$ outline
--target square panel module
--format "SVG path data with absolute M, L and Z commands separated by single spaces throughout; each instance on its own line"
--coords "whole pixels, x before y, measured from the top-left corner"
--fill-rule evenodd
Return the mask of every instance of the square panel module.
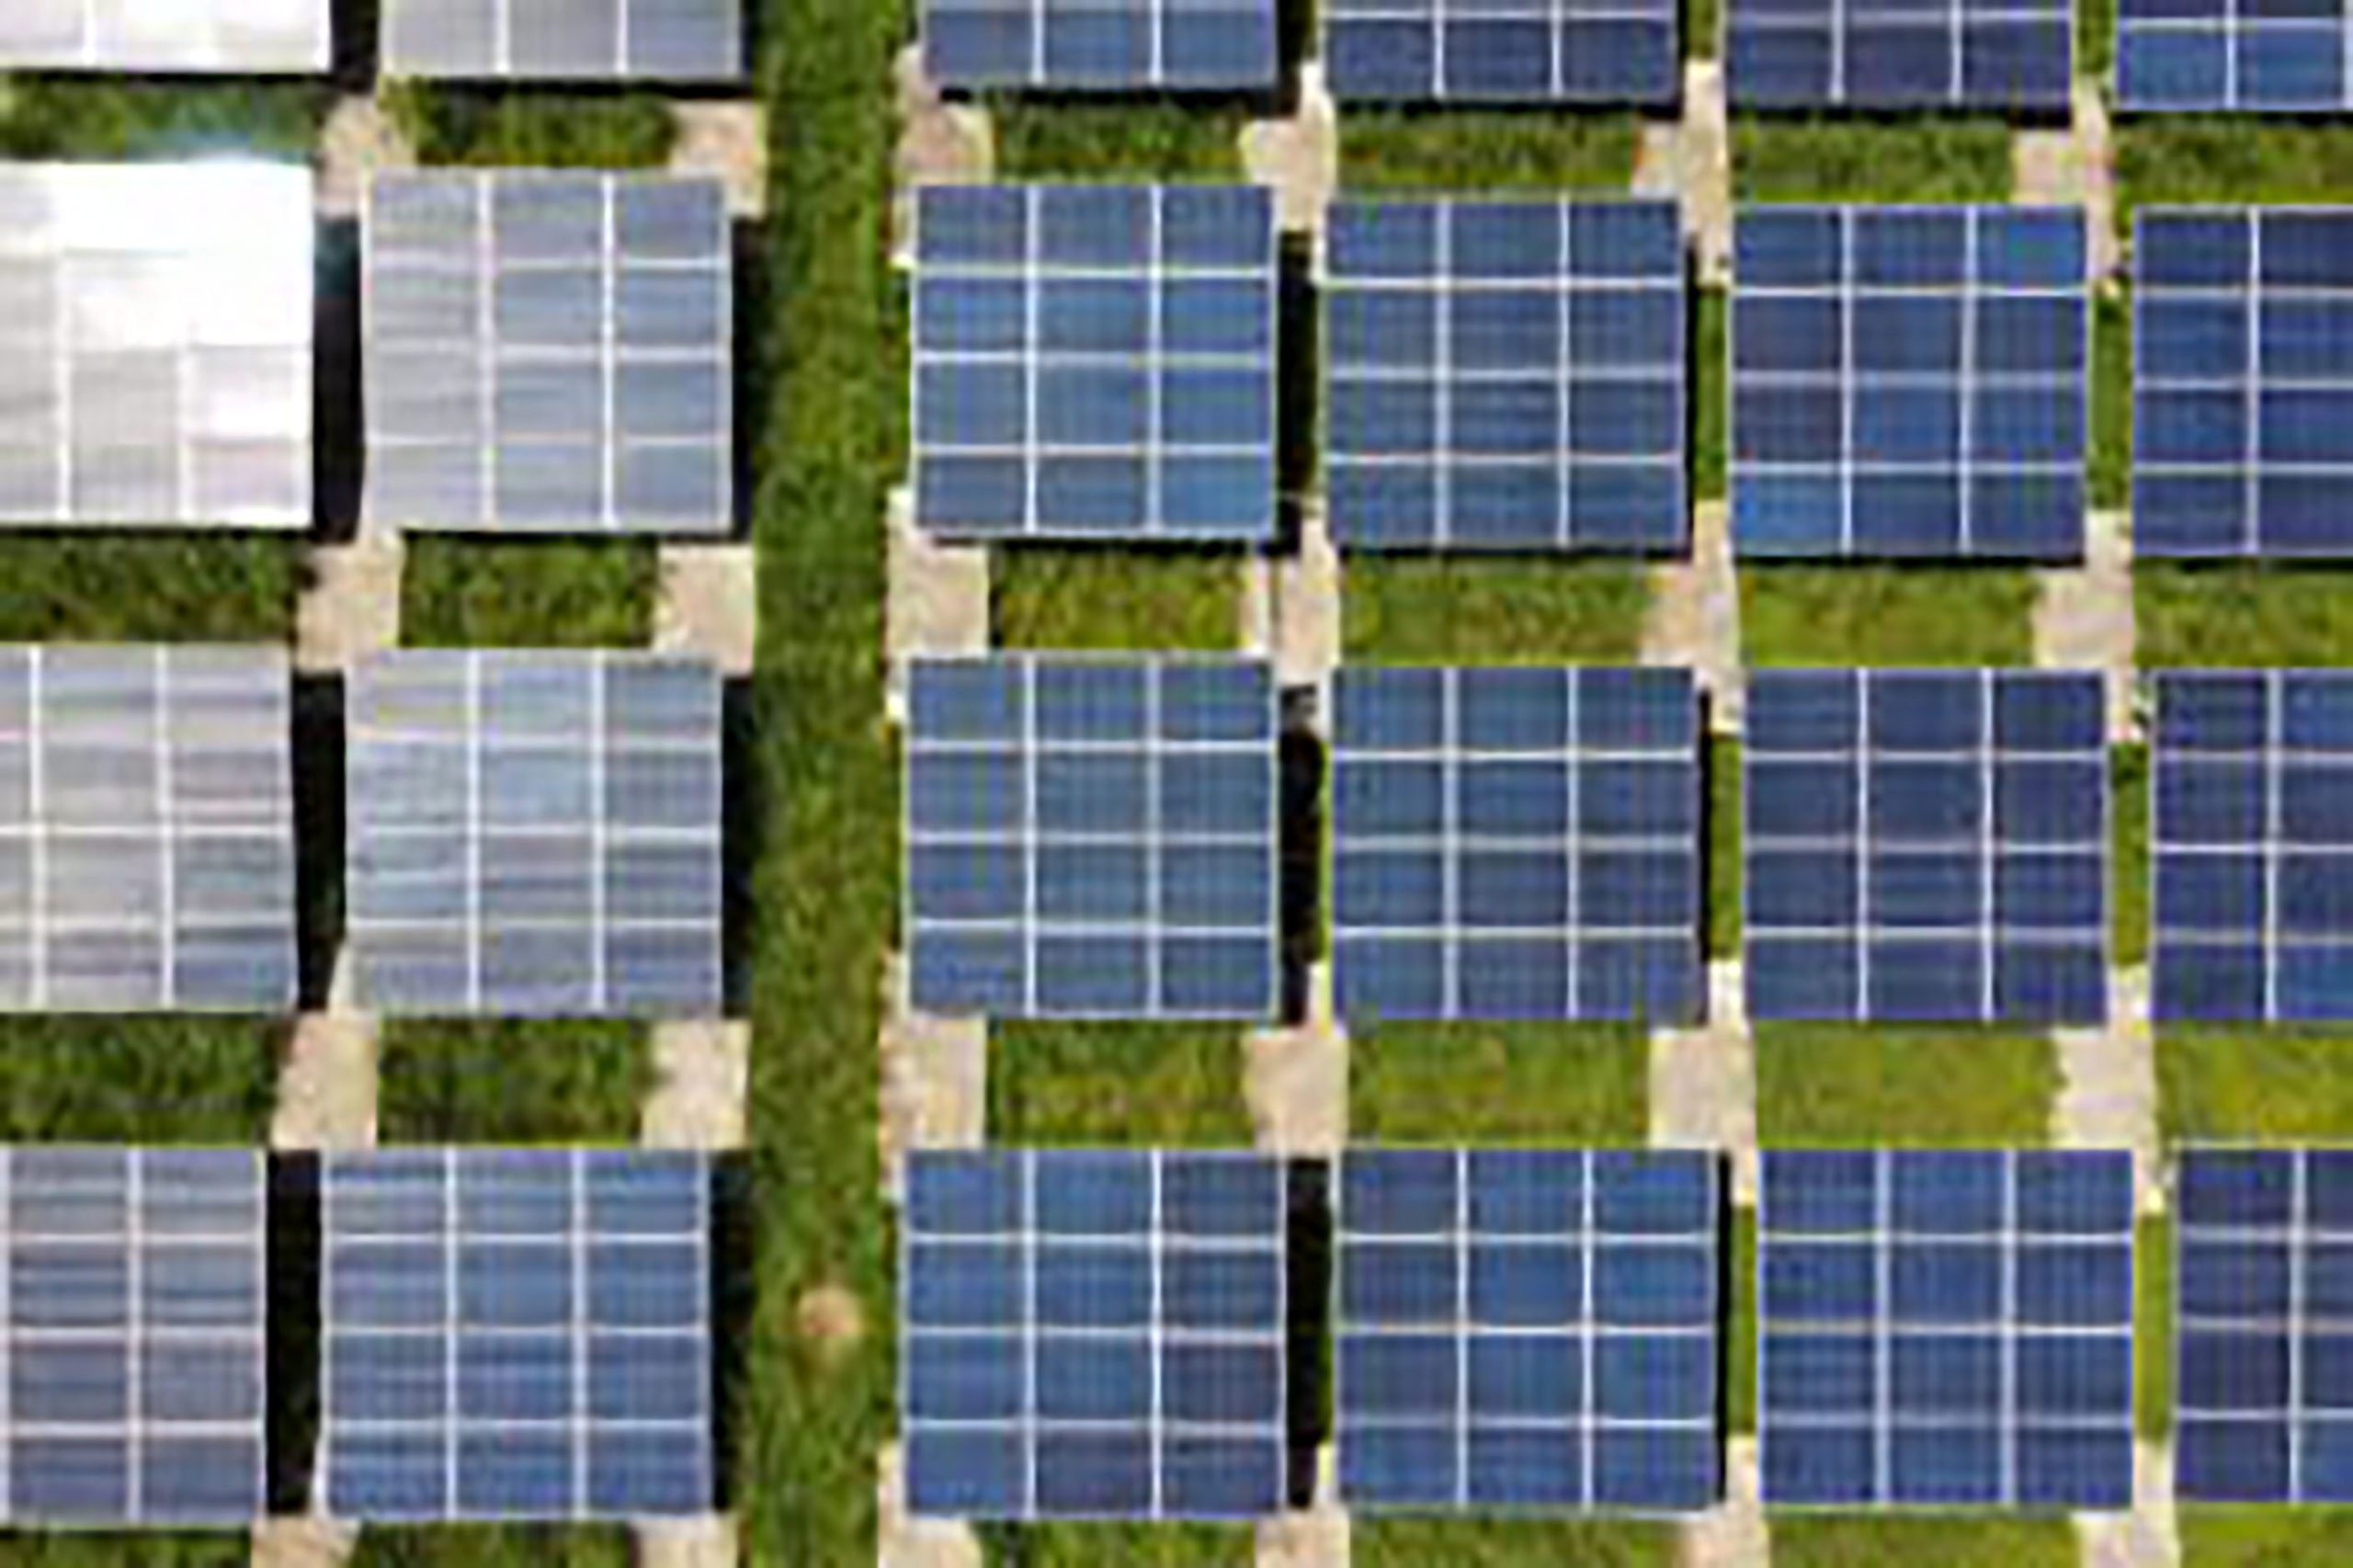
M 2353 473 L 2353 209 L 2144 209 L 2138 217 L 2134 246 L 2134 369 L 2133 528 L 2136 554 L 2182 557 L 2353 557 L 2353 517 L 2344 508 L 2344 487 Z
M 1732 332 L 1732 501 L 1736 548 L 1753 556 L 2070 559 L 2082 551 L 2088 391 L 2088 320 L 2084 220 L 2079 210 L 2014 207 L 1831 208 L 1748 207 L 1737 214 Z
M 1324 59 L 1332 91 L 1340 100 L 1461 101 L 1672 104 L 1681 90 L 1677 6 L 1668 0 L 1325 0 Z
M 1350 1150 L 1342 1156 L 1337 1212 L 1337 1412 L 1341 1501 L 1353 1509 L 1696 1511 L 1713 1505 L 1721 1485 L 1717 1422 L 1719 1204 L 1715 1157 L 1681 1152 Z
M 1698 699 L 1688 672 L 1661 669 L 1356 668 L 1335 675 L 1333 937 L 1338 1012 L 1347 1019 L 1501 1017 L 1688 1020 L 1701 1010 Z
M 323 74 L 330 64 L 331 0 L 176 0 L 171 4 L 125 4 L 120 0 L 12 0 L 0 13 L 0 69 L 143 73 Z
M 2126 1152 L 1765 1151 L 1759 1221 L 1759 1389 L 1763 1502 L 1768 1506 L 2121 1510 L 2133 1500 L 2133 1182 Z
M 1151 187 L 926 187 L 918 193 L 913 384 L 916 519 L 942 536 L 1128 540 L 1267 541 L 1275 531 L 1277 257 L 1274 210 L 1265 188 L 1208 186 Z
M 1252 1518 L 1277 1513 L 1286 1503 L 1287 1170 L 1279 1159 L 1235 1152 L 1046 1151 L 911 1152 L 907 1159 L 902 1268 L 901 1403 L 909 1506 L 913 1513 L 990 1518 Z
M 924 0 L 923 29 L 926 67 L 932 79 L 955 87 L 1048 89 L 1069 92 L 1165 89 L 1187 91 L 1273 89 L 1279 78 L 1276 0 Z
M 348 929 L 361 1005 L 390 1014 L 647 1017 L 708 1016 L 721 1006 L 722 692 L 716 670 L 698 659 L 607 652 L 410 651 L 366 659 L 350 675 L 347 793 Z
M 2074 19 L 2071 0 L 1732 0 L 1726 23 L 1727 85 L 1732 106 L 1740 109 L 1978 110 L 2063 116 L 2069 110 L 2074 68 Z
M 381 53 L 386 75 L 418 78 L 544 80 L 732 81 L 742 76 L 745 23 L 740 0 L 381 0 Z
M 1325 266 L 1325 457 L 1330 525 L 1342 549 L 1679 551 L 1688 534 L 1685 473 L 1685 252 L 1673 202 L 1344 202 L 1330 213 Z
M 305 167 L 226 165 L 0 166 L 0 525 L 302 528 L 312 520 L 313 222 L 310 175 Z
M 2063 1023 L 2097 1021 L 2106 1017 L 2109 773 L 2101 679 L 2095 674 L 2019 671 L 1779 671 L 1751 674 L 1745 739 L 1744 921 L 1748 1012 L 1758 1018 Z
M 446 171 L 378 176 L 368 192 L 364 282 L 369 516 L 407 528 L 519 533 L 717 533 L 733 527 L 732 245 L 723 194 L 716 181 L 582 173 Z
M 714 1505 L 709 1172 L 703 1154 L 678 1152 L 475 1148 L 331 1153 L 324 1158 L 322 1460 L 325 1511 L 335 1518 L 369 1521 L 621 1518 L 703 1514 Z
M 2126 111 L 2336 113 L 2353 106 L 2353 68 L 2347 68 L 2348 21 L 2342 6 L 2303 0 L 2121 0 L 2117 19 L 2116 79 L 2118 105 Z
M 2154 1015 L 2160 1019 L 2318 1023 L 2353 1019 L 2353 673 L 2332 671 L 2165 672 L 2155 676 Z
M 911 668 L 907 755 L 906 898 L 914 1006 L 931 1012 L 996 1017 L 1267 1017 L 1278 1002 L 1278 709 L 1272 668 L 1258 662 L 1177 658 L 1137 660 L 1003 656 L 971 660 L 917 660 Z

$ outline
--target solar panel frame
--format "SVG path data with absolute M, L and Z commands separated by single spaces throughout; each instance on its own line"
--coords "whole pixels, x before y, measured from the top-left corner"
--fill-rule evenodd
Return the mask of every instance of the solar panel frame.
M 1836 108 L 1861 110 L 1977 109 L 2050 114 L 2067 113 L 2075 73 L 2075 39 L 2069 0 L 1949 0 L 1936 11 L 1895 4 L 1855 4 L 1848 0 L 1818 0 L 1818 6 L 1733 0 L 1723 23 L 1727 86 L 1734 108 L 1775 110 Z
M 1688 543 L 1687 262 L 1676 203 L 1446 199 L 1341 202 L 1329 219 L 1324 286 L 1326 507 L 1341 549 L 1680 551 Z M 1668 305 L 1661 320 L 1601 313 L 1622 301 L 1632 307 Z M 1429 266 L 1395 255 L 1427 231 Z M 1552 487 L 1552 505 L 1518 492 L 1531 480 Z M 1659 407 L 1629 401 L 1665 389 Z M 1552 305 L 1522 319 L 1525 308 L 1548 294 Z
M 1735 281 L 1725 347 L 1734 548 L 1745 556 L 2064 561 L 2082 555 L 2092 382 L 2087 253 L 2081 209 L 2035 206 L 1769 204 L 1746 206 L 1735 216 Z M 1907 244 L 1905 228 L 1960 223 L 1963 246 L 1957 256 Z M 1824 231 L 1836 233 L 1833 278 L 1805 281 L 1820 266 L 1807 256 Z M 1902 277 L 1925 266 L 1958 265 L 1961 278 L 1924 284 Z M 1760 442 L 1829 449 L 1791 460 L 1756 455 Z M 1856 319 L 1868 308 L 1898 331 L 1861 332 Z M 2002 270 L 2014 265 L 2040 280 L 2005 280 Z M 1801 280 L 1767 283 L 1763 276 L 1784 267 Z M 1889 273 L 1883 280 L 1858 281 L 1863 266 Z M 2059 331 L 2045 318 L 2052 308 L 2073 320 Z M 1949 302 L 1949 322 L 1918 313 Z M 1752 353 L 1789 364 L 1744 365 Z M 1944 333 L 1951 351 L 1924 354 Z M 1800 403 L 1808 391 L 1833 408 Z
M 740 0 L 383 0 L 378 45 L 385 74 L 425 79 L 736 81 L 744 75 L 745 21 Z
M 1680 16 L 1675 6 L 1643 0 L 1328 0 L 1324 12 L 1324 58 L 1334 95 L 1343 101 L 1454 101 L 1674 104 L 1681 94 Z
M 926 74 L 933 80 L 955 87 L 1113 92 L 1154 89 L 1185 92 L 1268 90 L 1277 86 L 1280 67 L 1274 0 L 925 0 L 922 32 Z
M 91 0 L 13 0 L 6 16 L 0 16 L 0 63 L 11 69 L 69 71 L 324 74 L 331 62 L 329 3 L 325 0 L 211 0 L 169 9 Z
M 2115 18 L 2115 85 L 2119 108 L 2131 113 L 2204 112 L 2335 113 L 2353 104 L 2353 71 L 2347 62 L 2353 41 L 2342 12 L 2268 11 L 2211 0 L 2200 4 L 2149 5 L 2143 0 L 2124 0 Z

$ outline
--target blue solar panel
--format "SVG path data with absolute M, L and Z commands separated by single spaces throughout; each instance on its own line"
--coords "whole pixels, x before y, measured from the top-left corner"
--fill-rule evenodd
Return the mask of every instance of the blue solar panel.
M 1272 197 L 1261 187 L 928 187 L 919 192 L 913 381 L 916 517 L 926 528 L 950 536 L 1265 541 L 1275 529 L 1277 256 Z
M 1732 497 L 1735 545 L 1745 555 L 2072 559 L 2082 550 L 2088 392 L 2087 293 L 2083 216 L 2074 209 L 1768 207 L 1745 209 L 1736 218 L 1733 347 Z
M 2241 4 L 2239 0 L 2121 0 L 2117 21 L 2117 93 L 2120 106 L 2129 111 L 2340 111 L 2348 106 L 2347 26 L 2342 8 L 2304 4 Z
M 1329 217 L 1325 296 L 1327 514 L 1341 548 L 1679 551 L 1688 534 L 1685 486 L 1685 260 L 1674 203 L 1444 202 L 1343 203 Z
M 1344 100 L 1672 103 L 1679 94 L 1678 8 L 1673 0 L 1324 0 L 1325 66 L 1333 95 Z
M 1751 675 L 1745 735 L 1745 929 L 1747 1006 L 1753 1017 L 1913 1021 L 2095 1022 L 2106 1016 L 2108 772 L 2100 678 L 2091 674 L 2021 671 L 1776 671 Z
M 949 86 L 1037 88 L 1066 91 L 1272 89 L 1278 83 L 1277 0 L 925 0 L 923 25 L 926 62 L 929 76 Z
M 1343 1155 L 1338 1220 L 1337 1393 L 1341 1499 L 1353 1509 L 1695 1511 L 1715 1502 L 1721 1480 L 1717 1425 L 1717 1165 L 1711 1155 L 1667 1152 L 1352 1150 Z
M 908 1502 L 915 1514 L 977 1517 L 1250 1518 L 1278 1512 L 1286 1497 L 1286 1169 L 1279 1160 L 1249 1154 L 1138 1150 L 910 1153 L 903 1233 L 901 1392 Z
M 1689 1019 L 1701 1006 L 1698 704 L 1689 672 L 1665 669 L 1344 668 L 1334 678 L 1334 943 L 1338 1011 L 1348 1019 L 1478 1017 Z
M 915 1006 L 933 1012 L 995 1016 L 1267 1017 L 1277 1000 L 1277 696 L 1269 666 L 1245 661 L 1011 657 L 916 662 L 912 672 L 908 761 L 907 906 Z
M 2155 939 L 2153 1008 L 2159 1019 L 2316 1022 L 2353 1019 L 2353 792 L 2346 785 L 2353 757 L 2353 673 L 2332 671 L 2171 673 L 2158 675 L 2154 817 Z
M 2133 528 L 2135 552 L 2155 556 L 2353 556 L 2353 522 L 2342 505 L 2345 483 L 2353 477 L 2353 209 L 2143 210 L 2136 230 Z
M 2063 113 L 2071 104 L 2074 28 L 2070 0 L 1945 0 L 1924 6 L 1914 0 L 1732 0 L 1727 21 L 1727 83 L 1732 104 L 1741 108 L 1917 109 L 1938 108 Z
M 1768 1506 L 2127 1509 L 2133 1496 L 2133 1187 L 2127 1152 L 1765 1151 L 1758 1266 L 1762 1495 Z

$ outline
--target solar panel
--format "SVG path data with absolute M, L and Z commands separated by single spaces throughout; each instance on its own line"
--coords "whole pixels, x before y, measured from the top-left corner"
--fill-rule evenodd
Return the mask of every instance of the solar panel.
M 1270 193 L 1256 187 L 931 187 L 919 190 L 913 381 L 916 514 L 923 526 L 946 535 L 1263 541 L 1274 537 L 1277 244 Z
M 2106 1017 L 2108 778 L 2101 680 L 2092 674 L 2027 671 L 1772 671 L 1751 674 L 1745 733 L 1745 929 L 1747 1005 L 1752 1017 L 1874 1021 L 2092 1022 Z
M 2073 15 L 2069 0 L 1945 0 L 1927 6 L 1905 0 L 1731 0 L 1726 27 L 1727 86 L 1734 108 L 1763 109 L 1843 108 L 1871 110 L 1943 108 L 2065 113 L 2075 73 Z
M 335 1518 L 373 1521 L 626 1518 L 706 1513 L 713 1504 L 709 1173 L 700 1153 L 611 1150 L 414 1149 L 331 1153 L 324 1158 L 323 1413 L 325 1511 Z
M 1278 898 L 1277 696 L 1270 666 L 1243 660 L 1007 657 L 917 661 L 911 668 L 907 775 L 907 911 L 914 1005 L 930 1012 L 996 1016 L 1267 1017 L 1277 1002 Z
M 1337 1403 L 1341 1498 L 1350 1509 L 1699 1511 L 1719 1494 L 1717 1295 L 1719 1206 L 1715 1159 L 1696 1152 L 1350 1150 L 1342 1156 L 1338 1213 Z
M 2131 112 L 2207 111 L 2339 112 L 2350 104 L 2345 57 L 2349 43 L 2346 17 L 2340 9 L 2311 6 L 2241 5 L 2234 0 L 2121 0 L 2117 21 L 2116 85 L 2119 107 Z
M 1750 555 L 2069 559 L 2082 551 L 2088 364 L 2085 230 L 2077 209 L 1768 207 L 1745 209 L 1736 219 L 1732 343 L 1733 386 L 1732 483 L 1735 544 Z
M 2158 674 L 2153 821 L 2154 897 L 2154 1013 L 2161 1019 L 2317 1022 L 2353 1019 L 2353 967 L 2346 960 L 2353 937 L 2353 796 L 2344 783 L 2353 758 L 2353 675 L 2333 671 L 2167 672 Z
M 1340 99 L 1672 104 L 1680 94 L 1677 7 L 1669 0 L 1325 0 L 1324 60 L 1332 91 Z
M 331 63 L 329 0 L 181 0 L 170 5 L 123 4 L 118 0 L 12 0 L 0 14 L 0 66 L 29 70 L 257 74 L 275 73 L 323 74 Z
M 505 170 L 381 174 L 370 185 L 364 222 L 369 516 L 410 528 L 529 533 L 722 532 L 732 528 L 732 247 L 723 192 L 715 180 Z
M 745 25 L 740 0 L 382 0 L 380 49 L 387 75 L 425 78 L 611 79 L 728 81 L 742 76 Z
M 1275 1158 L 1227 1152 L 1044 1151 L 910 1152 L 903 1221 L 901 1399 L 909 1507 L 916 1514 L 977 1517 L 1252 1518 L 1279 1512 L 1286 1500 L 1286 1167 Z
M 311 520 L 313 222 L 307 169 L 225 163 L 201 165 L 19 165 L 0 167 L 0 524 L 58 526 L 306 528 Z
M 2353 472 L 2353 438 L 2345 426 L 2353 403 L 2353 209 L 2143 210 L 2136 228 L 2133 516 L 2135 552 L 2157 556 L 2353 556 L 2353 528 L 2343 514 L 2341 490 Z
M 1349 1019 L 1492 1017 L 1685 1019 L 1697 1016 L 1701 997 L 1698 701 L 1688 671 L 1660 669 L 1353 668 L 1335 675 L 1333 938 L 1338 1010 Z
M 1762 1496 L 1768 1506 L 2129 1509 L 2133 1498 L 2133 1187 L 2128 1152 L 1768 1151 L 1763 1153 L 1758 1262 Z
M 1328 516 L 1342 548 L 1677 551 L 1685 543 L 1685 256 L 1674 203 L 1448 202 L 1342 203 L 1330 213 L 1324 292 Z
M 370 1010 L 412 1015 L 705 1016 L 720 1008 L 722 774 L 721 688 L 717 672 L 702 660 L 608 652 L 411 651 L 377 655 L 354 667 L 348 697 L 348 937 L 358 995 Z
M 950 86 L 1037 88 L 1068 91 L 1272 89 L 1279 80 L 1275 0 L 925 0 L 923 28 L 926 73 L 935 80 Z

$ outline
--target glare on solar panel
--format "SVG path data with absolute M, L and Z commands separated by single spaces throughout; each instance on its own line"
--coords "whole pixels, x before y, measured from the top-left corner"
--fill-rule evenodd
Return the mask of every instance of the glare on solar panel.
M 1671 0 L 1325 0 L 1324 58 L 1332 90 L 1341 100 L 1673 103 L 1679 95 L 1678 11 Z
M 740 0 L 382 0 L 380 37 L 383 68 L 388 74 L 422 78 L 733 80 L 743 74 L 744 21 Z
M 1821 208 L 1747 207 L 1737 215 L 1732 332 L 1732 497 L 1735 547 L 1746 555 L 2070 559 L 2082 551 L 2089 362 L 2085 229 L 2079 210 L 2029 208 Z
M 2233 0 L 2121 0 L 2116 24 L 2116 91 L 2120 107 L 2133 112 L 2203 111 L 2334 112 L 2347 108 L 2347 28 L 2345 15 L 2336 7 L 2238 5 Z
M 12 0 L 0 13 L 0 67 L 31 70 L 261 74 L 324 72 L 330 62 L 330 0 L 178 0 L 169 5 L 110 3 L 107 0 Z
M 1269 89 L 1276 85 L 1279 65 L 1274 0 L 926 0 L 923 30 L 926 69 L 931 78 L 951 86 L 1048 88 L 1064 91 Z
M 1790 109 L 1840 107 L 1859 109 L 1972 108 L 2061 114 L 2068 110 L 2074 76 L 2074 16 L 2069 0 L 1950 0 L 1925 6 L 1899 0 L 1732 0 L 1726 22 L 1726 77 L 1732 104 L 1745 108 Z

